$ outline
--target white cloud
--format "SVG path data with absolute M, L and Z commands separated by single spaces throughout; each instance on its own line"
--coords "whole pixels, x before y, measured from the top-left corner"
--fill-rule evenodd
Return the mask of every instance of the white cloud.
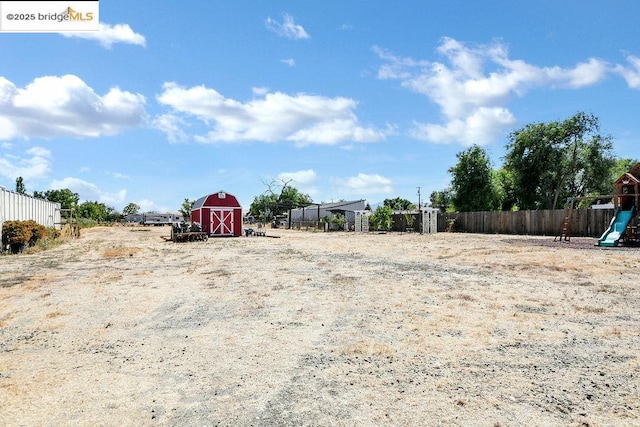
M 515 121 L 513 115 L 506 109 L 497 107 L 493 108 L 480 107 L 470 115 L 462 119 L 455 119 L 448 121 L 445 125 L 416 123 L 414 127 L 410 132 L 414 138 L 436 143 L 441 143 L 445 144 L 451 141 L 458 141 L 467 146 L 475 144 L 483 145 L 494 141 L 499 134 L 500 130 L 512 125 Z
M 245 103 L 224 97 L 215 90 L 204 86 L 185 88 L 173 83 L 165 83 L 161 94 L 157 96 L 159 102 L 174 109 L 173 115 L 179 113 L 197 118 L 211 128 L 207 135 L 195 136 L 197 142 L 224 142 L 257 141 L 270 142 L 289 141 L 301 146 L 311 144 L 336 144 L 347 141 L 358 142 L 370 142 L 384 139 L 389 132 L 360 126 L 354 111 L 357 105 L 354 100 L 342 97 L 330 98 L 318 95 L 298 94 L 293 96 L 278 92 L 269 93 Z
M 117 172 L 106 172 L 106 173 L 116 179 L 121 179 L 128 180 L 132 178 L 128 175 Z
M 157 205 L 154 201 L 147 199 L 143 199 L 135 202 L 133 202 L 140 206 L 140 213 L 155 212 L 164 213 L 168 212 L 172 212 L 177 213 L 175 209 L 170 209 L 166 207 Z
M 310 37 L 309 35 L 301 25 L 295 24 L 293 17 L 285 13 L 283 22 L 281 23 L 269 17 L 266 19 L 265 23 L 267 28 L 282 37 L 293 39 L 306 39 Z
M 111 25 L 103 23 L 99 23 L 99 31 L 85 32 L 69 32 L 61 33 L 63 36 L 68 37 L 87 39 L 96 41 L 104 47 L 108 49 L 112 48 L 113 44 L 118 43 L 138 45 L 146 48 L 146 40 L 144 36 L 133 31 L 128 24 L 121 24 Z
M 284 63 L 289 66 L 292 67 L 293 67 L 297 64 L 296 63 L 295 59 L 291 58 L 287 58 L 289 59 L 282 59 L 280 62 Z
M 175 143 L 184 142 L 189 139 L 188 135 L 182 129 L 183 126 L 188 126 L 188 124 L 180 117 L 174 114 L 163 114 L 156 117 L 153 121 L 154 126 L 165 134 L 170 142 Z
M 339 186 L 341 195 L 347 196 L 364 197 L 374 195 L 380 195 L 392 193 L 394 189 L 392 180 L 377 174 L 369 174 L 359 173 L 355 176 L 344 178 L 333 178 L 332 181 Z
M 253 94 L 256 95 L 261 96 L 267 94 L 269 90 L 265 87 L 253 87 L 252 90 Z
M 505 106 L 512 96 L 521 96 L 535 87 L 562 88 L 575 89 L 595 84 L 603 79 L 611 68 L 606 62 L 592 58 L 571 68 L 551 67 L 539 67 L 520 60 L 510 59 L 508 49 L 501 42 L 488 45 L 470 46 L 450 38 L 444 38 L 436 51 L 446 60 L 442 62 L 430 62 L 398 57 L 375 46 L 374 51 L 384 62 L 378 69 L 378 78 L 400 80 L 402 86 L 426 96 L 439 106 L 444 120 L 443 124 L 426 123 L 416 125 L 412 132 L 414 136 L 428 141 L 441 143 L 484 144 L 491 142 L 516 121 L 513 115 Z
M 278 183 L 289 183 L 289 185 L 298 189 L 301 193 L 310 195 L 313 200 L 320 192 L 319 188 L 315 185 L 317 181 L 317 173 L 312 169 L 306 169 L 308 170 L 303 170 L 291 172 L 283 172 L 277 175 L 277 179 Z
M 565 85 L 571 88 L 579 88 L 593 85 L 603 80 L 606 75 L 610 71 L 610 67 L 607 63 L 597 59 L 591 58 L 585 63 L 578 63 L 573 69 L 561 70 L 559 80 L 565 83 Z
M 140 207 L 140 212 L 151 212 L 155 211 L 159 212 L 159 208 L 158 210 L 156 203 L 152 201 L 147 199 L 143 199 L 136 202 Z
M 46 76 L 37 78 L 23 88 L 19 88 L 5 78 L 0 77 L 0 139 L 40 137 L 46 138 L 59 136 L 92 137 L 117 134 L 123 129 L 142 125 L 146 122 L 145 100 L 142 95 L 124 91 L 116 87 L 112 88 L 105 94 L 101 96 L 78 77 L 74 75 Z
M 97 201 L 105 204 L 109 206 L 118 206 L 123 204 L 125 200 L 127 192 L 125 188 L 115 193 L 111 193 L 103 191 L 96 185 L 78 178 L 71 177 L 67 177 L 61 180 L 55 180 L 51 183 L 50 187 L 54 189 L 63 189 L 67 188 L 79 195 L 81 201 Z
M 21 176 L 26 181 L 41 179 L 49 175 L 51 171 L 50 163 L 51 157 L 51 152 L 45 148 L 39 147 L 33 147 L 25 152 L 27 156 L 13 156 L 5 155 L 5 157 L 0 157 L 0 174 L 13 180 Z
M 616 72 L 624 78 L 627 83 L 628 87 L 635 89 L 640 89 L 640 57 L 628 55 L 627 60 L 630 66 L 617 65 L 615 68 L 615 72 Z
M 292 172 L 283 172 L 278 174 L 278 181 L 283 182 L 291 182 L 291 185 L 295 187 L 308 187 L 315 184 L 317 177 L 316 172 L 312 169 L 308 169 L 300 171 Z
M 316 172 L 312 169 L 303 170 L 292 172 L 282 172 L 277 176 L 278 180 L 286 182 L 291 181 L 295 187 L 296 184 L 307 185 L 315 183 L 317 177 Z

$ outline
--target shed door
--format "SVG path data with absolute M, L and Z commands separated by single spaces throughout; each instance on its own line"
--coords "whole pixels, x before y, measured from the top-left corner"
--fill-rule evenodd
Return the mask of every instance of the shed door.
M 233 236 L 234 225 L 233 210 L 231 209 L 227 209 L 211 208 L 211 223 L 210 234 L 213 235 L 226 236 L 224 235 Z

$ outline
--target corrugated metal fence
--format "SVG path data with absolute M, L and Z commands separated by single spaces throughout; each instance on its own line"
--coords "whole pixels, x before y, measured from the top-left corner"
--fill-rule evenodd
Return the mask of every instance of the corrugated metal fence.
M 41 199 L 38 199 L 31 196 L 14 192 L 0 186 L 0 230 L 1 232 L 3 222 L 13 220 L 33 220 L 46 227 L 53 227 L 60 228 L 61 219 L 60 204 Z
M 554 236 L 558 234 L 564 217 L 564 210 L 526 210 L 528 211 L 504 212 L 469 212 L 451 213 L 438 216 L 438 231 L 446 231 L 451 219 L 455 219 L 455 230 L 470 233 L 531 235 L 541 235 Z M 571 229 L 571 236 L 600 237 L 607 228 L 614 214 L 614 209 L 575 209 L 572 214 Z

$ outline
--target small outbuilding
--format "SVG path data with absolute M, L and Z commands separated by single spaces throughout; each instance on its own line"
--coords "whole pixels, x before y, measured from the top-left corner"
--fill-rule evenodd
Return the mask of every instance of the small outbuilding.
M 218 192 L 202 197 L 195 202 L 191 210 L 191 222 L 196 222 L 200 224 L 204 232 L 213 237 L 218 236 L 232 236 L 236 237 L 242 235 L 242 208 L 235 196 L 224 191 Z

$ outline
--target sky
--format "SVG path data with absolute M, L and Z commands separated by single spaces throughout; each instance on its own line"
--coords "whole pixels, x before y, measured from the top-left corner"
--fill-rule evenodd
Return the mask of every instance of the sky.
M 177 212 L 185 198 L 191 200 L 222 190 L 236 196 L 245 209 L 273 183 L 288 183 L 318 202 L 367 199 L 372 205 L 396 196 L 416 202 L 449 185 L 456 155 L 476 143 L 488 152 L 494 168 L 501 167 L 510 133 L 532 123 L 563 120 L 583 111 L 600 118 L 601 132 L 612 136 L 615 156 L 640 159 L 640 2 L 633 0 L 578 0 L 518 2 L 512 0 L 332 1 L 147 1 L 101 0 L 99 7 L 100 31 L 91 33 L 0 33 L 0 186 L 14 190 L 16 177 L 23 177 L 27 192 L 67 188 L 79 194 L 81 201 L 99 201 L 120 211 L 129 203 L 138 203 L 142 211 Z

